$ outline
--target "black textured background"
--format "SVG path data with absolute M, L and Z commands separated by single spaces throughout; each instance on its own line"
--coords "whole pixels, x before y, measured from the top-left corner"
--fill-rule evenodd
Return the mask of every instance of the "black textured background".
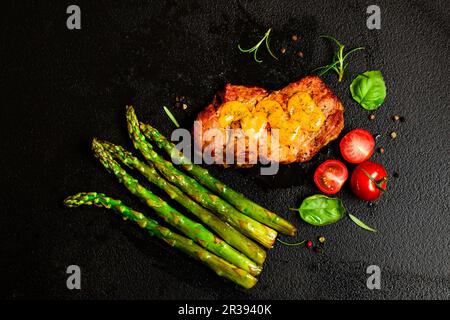
M 82 12 L 82 30 L 70 31 L 65 27 L 67 0 L 51 4 L 34 1 L 1 5 L 6 17 L 1 19 L 2 45 L 1 169 L 0 226 L 1 251 L 0 296 L 7 298 L 135 298 L 166 299 L 201 298 L 348 299 L 423 298 L 450 299 L 449 159 L 449 64 L 450 12 L 448 1 L 376 1 L 382 12 L 382 30 L 366 29 L 366 9 L 373 1 L 241 1 L 76 1 Z M 390 173 L 398 172 L 400 177 L 391 179 L 388 192 L 372 207 L 356 199 L 346 187 L 340 194 L 348 210 L 379 230 L 378 234 L 366 233 L 347 220 L 319 229 L 305 224 L 288 208 L 298 206 L 303 198 L 317 192 L 304 170 L 313 169 L 320 160 L 335 156 L 335 143 L 309 164 L 283 167 L 278 177 L 261 179 L 253 172 L 226 170 L 216 167 L 211 171 L 227 183 L 267 207 L 286 216 L 299 227 L 299 240 L 325 234 L 328 240 L 323 254 L 314 254 L 302 248 L 276 246 L 269 254 L 261 279 L 255 288 L 245 291 L 223 280 L 198 263 L 171 249 L 105 210 L 86 207 L 70 210 L 62 206 L 63 197 L 81 191 L 99 191 L 122 199 L 137 208 L 146 209 L 93 159 L 89 141 L 96 136 L 130 147 L 124 123 L 124 104 L 134 104 L 141 119 L 150 122 L 167 135 L 173 127 L 162 110 L 162 104 L 172 105 L 177 95 L 186 96 L 190 106 L 187 112 L 173 111 L 184 127 L 189 127 L 196 114 L 226 82 L 280 88 L 330 60 L 332 48 L 319 34 L 332 34 L 350 47 L 364 45 L 367 49 L 350 57 L 350 73 L 340 85 L 333 73 L 324 78 L 346 105 L 346 130 L 361 126 L 382 135 L 377 143 L 386 149 L 385 155 L 375 154 L 373 159 L 382 163 Z M 348 87 L 355 73 L 381 68 L 389 90 L 386 101 L 376 113 L 377 121 L 370 122 L 365 111 L 350 99 Z M 244 47 L 253 44 L 271 25 L 274 30 L 271 42 L 280 58 L 277 62 L 261 50 L 262 64 L 257 64 L 235 48 L 239 41 Z M 374 263 L 382 268 L 382 290 L 371 291 L 366 288 L 366 267 Z M 71 291 L 66 288 L 66 266 L 78 264 L 82 271 L 82 291 Z M 395 123 L 390 119 L 393 114 L 405 115 L 406 123 Z M 302 39 L 294 44 L 289 39 L 294 32 Z M 390 141 L 389 132 L 398 131 L 398 140 Z M 294 55 L 298 49 L 304 52 L 303 60 Z M 288 49 L 285 55 L 278 54 L 282 45 Z

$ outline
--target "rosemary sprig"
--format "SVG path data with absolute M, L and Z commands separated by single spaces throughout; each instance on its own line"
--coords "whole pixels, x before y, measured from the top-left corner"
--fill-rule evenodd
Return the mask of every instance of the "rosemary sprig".
M 257 56 L 257 52 L 262 43 L 265 42 L 265 45 L 269 53 L 274 59 L 278 60 L 278 59 L 272 52 L 270 48 L 269 41 L 269 36 L 272 29 L 273 28 L 269 28 L 267 32 L 266 32 L 264 36 L 256 45 L 249 49 L 242 49 L 242 47 L 238 43 L 238 48 L 241 52 L 246 53 L 253 53 L 254 60 L 258 63 L 262 63 L 262 60 L 258 59 Z
M 169 109 L 165 106 L 163 106 L 163 108 L 165 112 L 169 118 L 175 125 L 178 129 L 180 126 L 178 122 L 174 116 Z
M 365 47 L 358 47 L 351 50 L 344 54 L 344 48 L 346 47 L 335 38 L 331 36 L 323 35 L 319 37 L 334 41 L 338 47 L 337 51 L 334 52 L 333 59 L 332 63 L 315 69 L 313 71 L 321 70 L 319 73 L 320 77 L 328 72 L 328 71 L 333 70 L 337 73 L 338 77 L 338 82 L 342 81 L 345 71 L 349 63 L 345 63 L 346 58 L 352 53 L 359 50 L 363 50 Z

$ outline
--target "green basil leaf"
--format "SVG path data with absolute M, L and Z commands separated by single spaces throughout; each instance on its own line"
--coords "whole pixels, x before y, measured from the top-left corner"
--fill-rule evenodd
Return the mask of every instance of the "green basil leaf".
M 299 209 L 300 217 L 306 222 L 313 225 L 318 226 L 323 226 L 331 224 L 338 221 L 343 217 L 345 213 L 345 209 L 340 199 L 328 197 L 323 195 L 317 194 L 304 199 Z
M 373 71 L 367 71 L 362 74 L 358 75 L 352 82 L 350 86 L 351 94 L 354 100 L 367 110 L 376 110 L 384 102 L 386 95 L 386 87 L 381 71 L 377 70 Z
M 366 230 L 373 232 L 377 232 L 377 230 L 372 228 L 368 226 L 356 217 L 353 215 L 349 213 L 349 218 L 356 224 L 360 227 Z

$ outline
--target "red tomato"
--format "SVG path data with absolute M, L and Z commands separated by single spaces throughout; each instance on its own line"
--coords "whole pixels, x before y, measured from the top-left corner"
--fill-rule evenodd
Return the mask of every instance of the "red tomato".
M 372 135 L 369 131 L 362 129 L 354 129 L 345 135 L 342 139 L 340 143 L 340 150 L 343 157 L 347 162 L 356 164 L 364 162 L 370 158 L 374 151 L 375 145 L 375 141 Z
M 314 181 L 316 185 L 320 190 L 322 192 L 326 194 L 334 194 L 340 191 L 342 186 L 348 178 L 348 171 L 345 165 L 341 161 L 337 160 L 327 160 L 318 166 L 314 174 Z
M 387 186 L 387 173 L 385 169 L 382 165 L 373 162 L 367 161 L 358 165 L 354 170 L 351 176 L 351 187 L 354 194 L 359 198 L 366 201 L 373 201 L 379 198 L 386 188 Z

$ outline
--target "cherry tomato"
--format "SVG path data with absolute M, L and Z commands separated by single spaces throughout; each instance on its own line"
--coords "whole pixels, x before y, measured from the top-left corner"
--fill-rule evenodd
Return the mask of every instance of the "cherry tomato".
M 364 162 L 370 158 L 374 151 L 375 145 L 375 141 L 372 135 L 369 131 L 362 129 L 354 129 L 345 135 L 342 139 L 340 143 L 340 150 L 343 157 L 347 162 L 356 164 Z
M 366 201 L 373 201 L 379 198 L 386 189 L 387 185 L 387 173 L 385 169 L 382 165 L 373 162 L 367 161 L 358 165 L 354 170 L 351 176 L 351 187 L 354 194 L 359 198 Z
M 345 165 L 341 161 L 337 160 L 327 160 L 318 166 L 314 174 L 314 181 L 316 185 L 320 190 L 322 192 L 326 194 L 334 194 L 340 191 L 342 186 L 348 178 L 348 171 Z

